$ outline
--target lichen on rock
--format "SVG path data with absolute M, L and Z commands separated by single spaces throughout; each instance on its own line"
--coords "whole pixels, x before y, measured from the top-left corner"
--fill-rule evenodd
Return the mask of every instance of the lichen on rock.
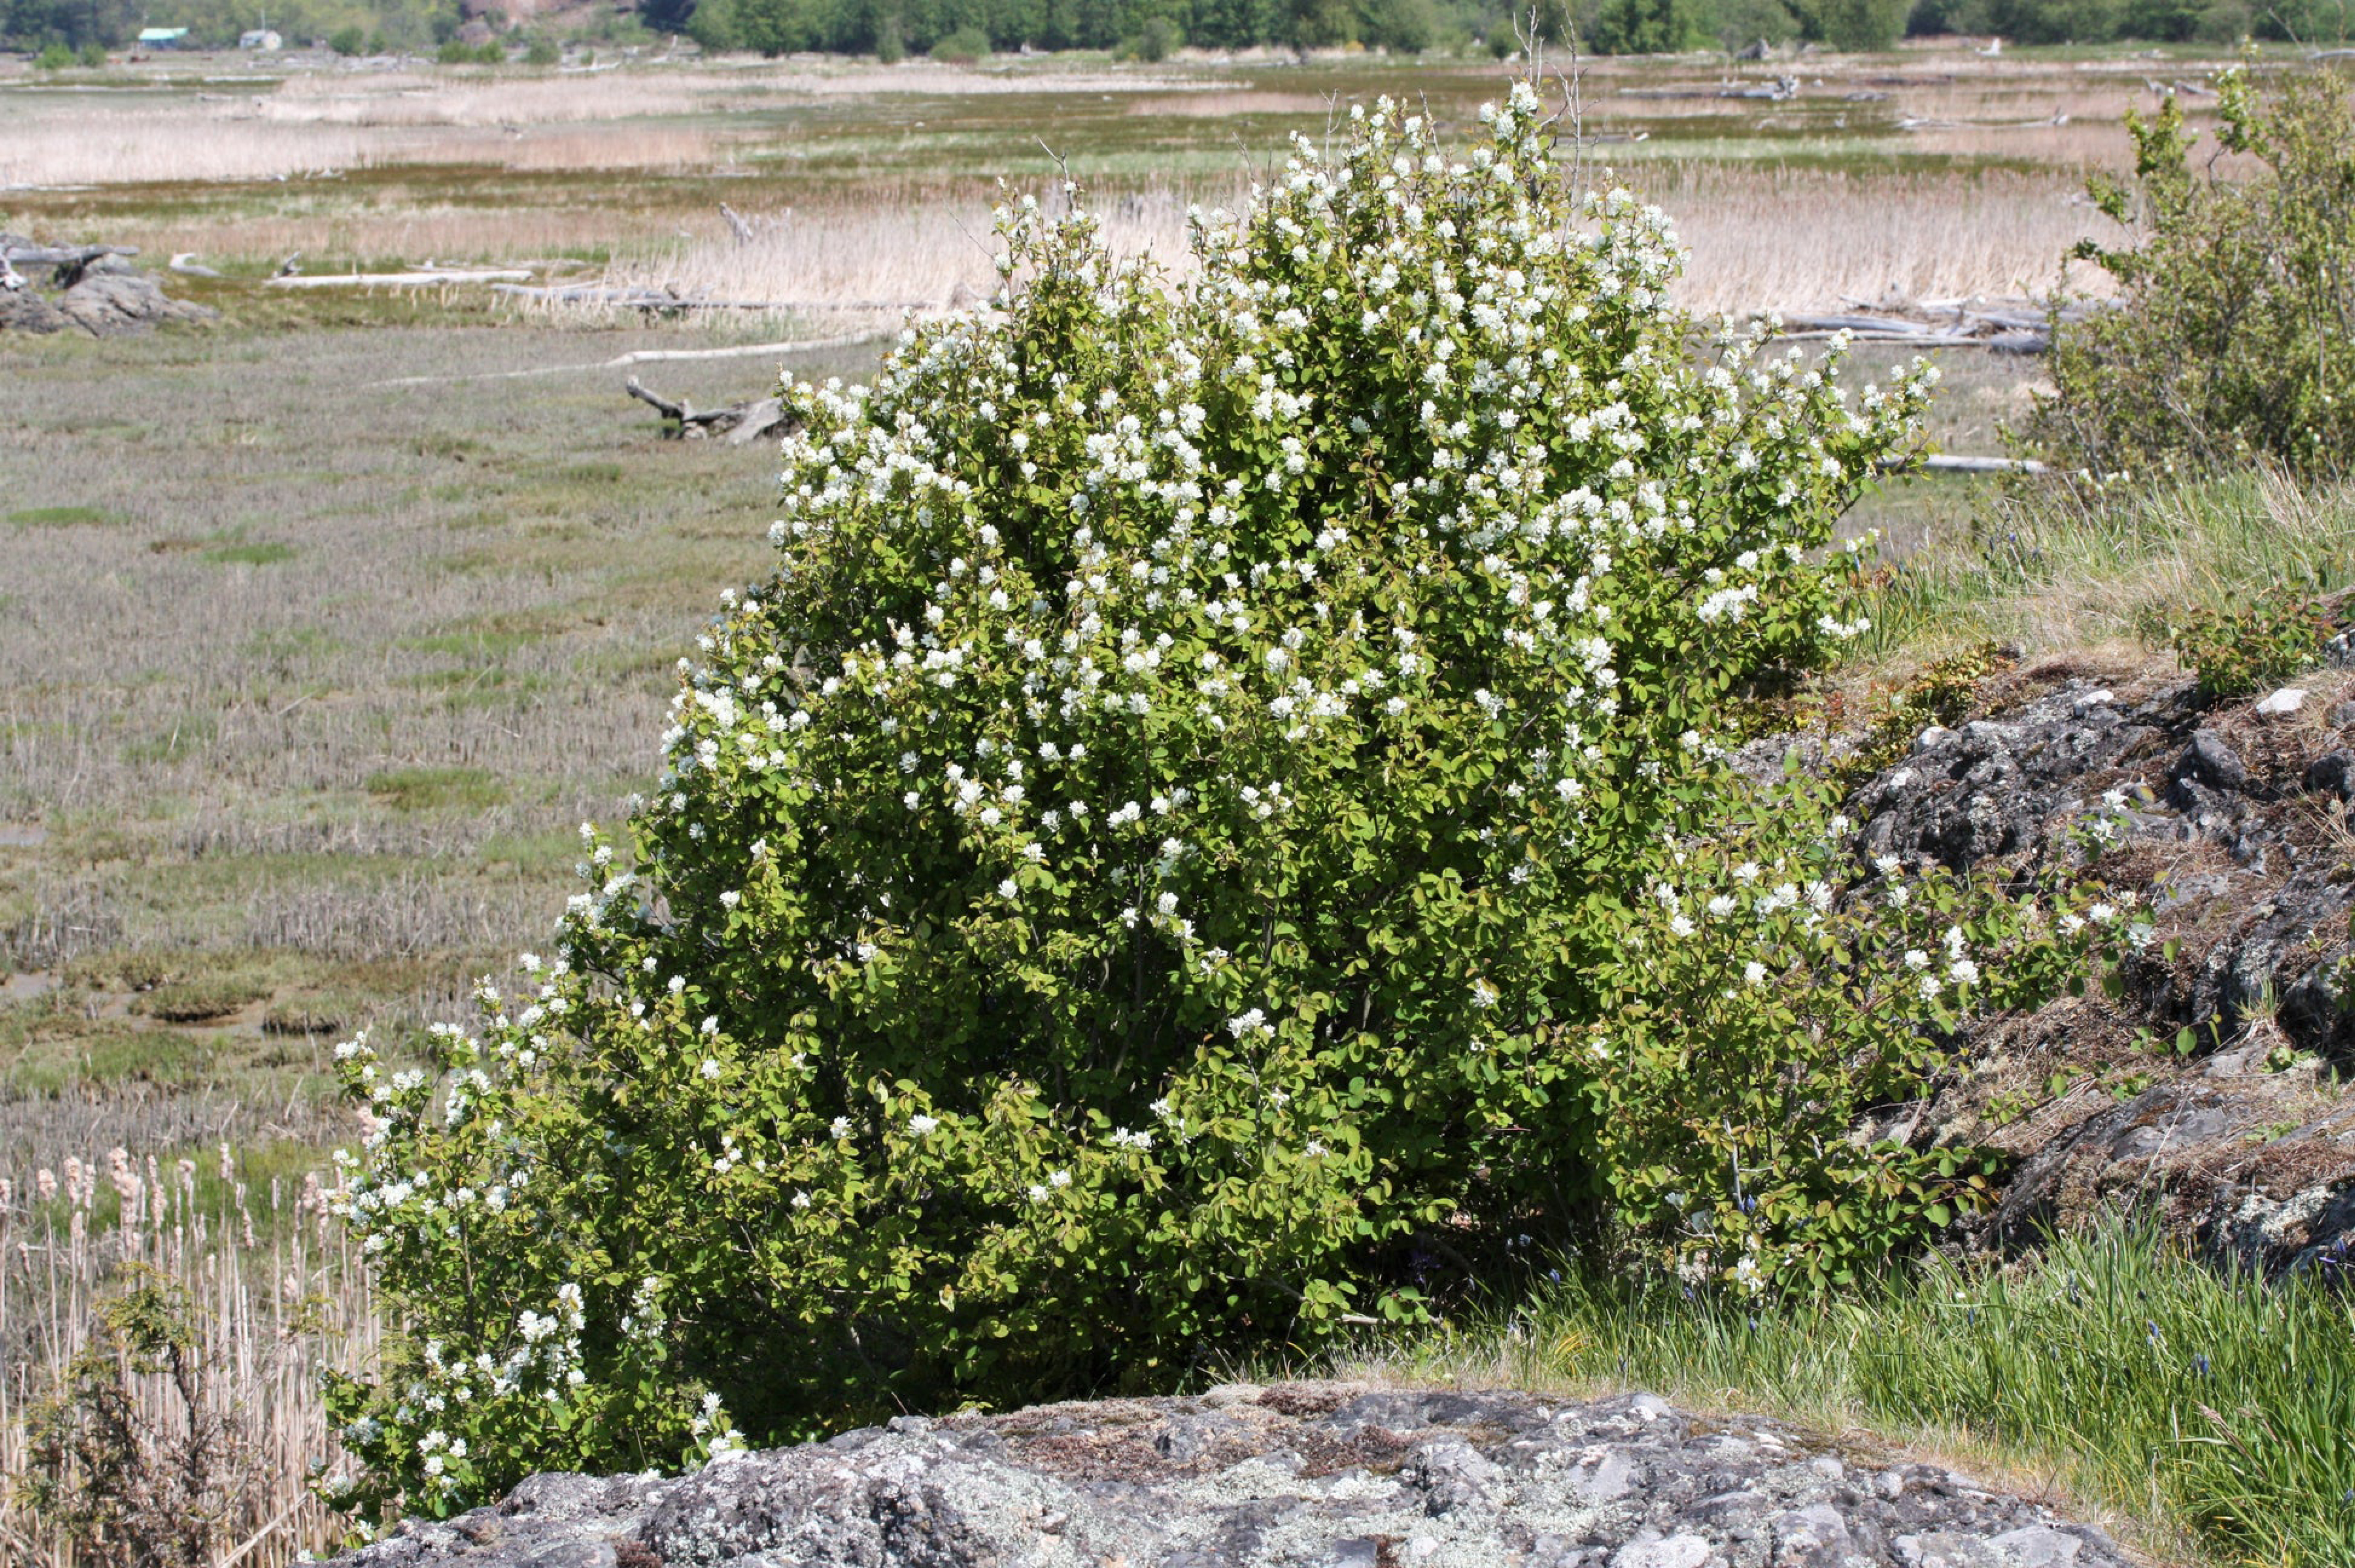
M 817 1444 L 738 1457 L 678 1479 L 538 1476 L 501 1501 L 445 1522 L 413 1521 L 342 1562 L 345 1568 L 1245 1568 L 1276 1563 L 1377 1568 L 2124 1568 L 2128 1560 L 2100 1530 L 1940 1467 L 1830 1444 L 1771 1420 L 1700 1417 L 1643 1393 L 1583 1403 L 1526 1393 L 1310 1383 L 1219 1388 L 1202 1396 L 1050 1405 L 994 1417 L 904 1418 Z

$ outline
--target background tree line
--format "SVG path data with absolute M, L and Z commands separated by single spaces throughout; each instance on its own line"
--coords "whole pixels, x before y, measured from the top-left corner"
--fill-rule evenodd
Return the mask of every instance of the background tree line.
M 911 53 L 969 58 L 1000 49 L 1108 49 L 1155 59 L 1187 43 L 1209 48 L 1363 46 L 1398 52 L 1511 52 L 1522 8 L 1504 0 L 640 0 L 638 20 L 655 32 L 688 34 L 708 48 L 781 54 L 815 51 L 899 58 Z M 1838 49 L 1883 49 L 1908 34 L 1997 34 L 2020 44 L 2266 39 L 2341 43 L 2355 30 L 2355 0 L 1541 0 L 1540 35 L 1607 55 L 1815 42 Z M 144 26 L 187 26 L 197 47 L 226 47 L 242 31 L 268 24 L 293 41 L 336 38 L 339 49 L 426 49 L 451 38 L 464 18 L 454 0 L 0 0 L 0 45 L 122 48 Z
M 1009 49 L 1110 48 L 1155 58 L 1183 43 L 1209 48 L 1363 46 L 1412 53 L 1429 50 L 1511 52 L 1523 8 L 1497 0 L 645 0 L 644 20 L 659 30 L 688 32 L 708 47 L 781 54 L 810 50 L 884 56 L 935 52 L 959 58 Z M 1543 0 L 1540 33 L 1556 43 L 1572 36 L 1594 53 L 1623 54 L 1812 42 L 1840 49 L 1885 49 L 1908 34 L 1994 34 L 2025 44 L 2268 39 L 2340 42 L 2355 30 L 2354 0 Z

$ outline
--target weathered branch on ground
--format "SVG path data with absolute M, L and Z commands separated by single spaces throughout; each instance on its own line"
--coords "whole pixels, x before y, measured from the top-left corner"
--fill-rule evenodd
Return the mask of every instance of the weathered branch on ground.
M 672 400 L 645 387 L 635 376 L 630 376 L 624 388 L 628 395 L 655 408 L 669 425 L 665 433 L 673 439 L 706 439 L 718 434 L 732 444 L 744 444 L 782 427 L 789 427 L 794 422 L 776 397 L 697 411 L 686 399 Z
M 571 303 L 602 305 L 659 313 L 720 310 L 804 313 L 921 310 L 938 309 L 938 301 L 852 299 L 824 301 L 757 300 L 719 300 L 681 295 L 663 290 L 617 288 L 591 285 L 533 286 L 516 282 L 495 283 L 495 291 L 507 297 L 539 303 Z
M 293 274 L 274 277 L 265 281 L 265 287 L 292 289 L 357 287 L 400 288 L 522 281 L 530 278 L 530 272 L 517 269 L 441 269 L 394 273 Z
M 1894 465 L 1881 471 L 1891 472 L 1929 471 L 1937 472 L 1988 473 L 2018 472 L 2036 474 L 2047 471 L 2047 465 L 2039 460 L 1990 456 L 1937 453 L 1924 455 L 1904 463 Z
M 781 342 L 699 350 L 638 350 L 602 360 L 499 371 L 389 378 L 367 384 L 369 389 L 447 385 L 465 382 L 516 379 L 624 367 L 647 363 L 715 360 L 756 357 L 776 357 L 863 345 L 895 335 L 897 329 L 857 333 L 822 339 Z
M 1829 338 L 1843 334 L 1858 343 L 1898 343 L 1917 347 L 1974 347 L 2001 354 L 2042 354 L 2050 351 L 2053 312 L 2031 300 L 1981 302 L 1971 300 L 1849 302 L 1852 312 L 1778 315 L 1776 338 L 1790 341 Z M 2060 305 L 2057 318 L 2064 323 L 2086 320 L 2110 308 L 2104 301 L 2070 301 Z M 1751 313 L 1754 321 L 1769 313 Z
M 106 256 L 137 256 L 140 252 L 137 247 L 109 245 L 70 246 L 65 247 L 38 245 L 11 238 L 0 238 L 0 260 L 14 264 L 80 268 Z
M 1701 87 L 1622 88 L 1616 96 L 1650 101 L 1691 100 L 1743 100 L 1785 101 L 1799 96 L 1801 83 L 1797 77 L 1784 75 L 1765 82 L 1722 81 L 1714 88 Z
M 42 245 L 17 235 L 0 234 L 0 289 L 14 294 L 27 290 L 30 281 L 17 266 L 52 268 L 52 281 L 59 289 L 71 289 L 93 270 L 123 269 L 124 263 L 112 259 L 138 256 L 138 247 L 101 244 L 76 246 Z

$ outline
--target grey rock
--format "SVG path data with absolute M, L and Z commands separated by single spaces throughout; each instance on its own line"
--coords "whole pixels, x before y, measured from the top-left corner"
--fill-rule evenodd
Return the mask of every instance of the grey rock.
M 2355 795 L 2355 752 L 2341 749 L 2328 753 L 2316 759 L 2305 768 L 2301 780 L 2307 792 L 2327 793 L 2344 800 Z
M 74 323 L 47 297 L 28 288 L 21 291 L 0 291 L 0 332 L 15 331 L 41 334 L 49 334 L 68 330 Z
M 2190 779 L 2220 791 L 2235 792 L 2244 790 L 2250 782 L 2247 769 L 2236 753 L 2213 730 L 2202 729 L 2195 733 L 2173 769 L 2177 779 Z
M 2005 1532 L 1989 1542 L 2009 1568 L 2070 1568 L 2076 1563 L 2083 1544 L 2077 1537 L 2049 1526 L 2038 1525 Z
M 47 294 L 29 288 L 0 293 L 0 330 L 48 334 L 78 329 L 93 336 L 114 336 L 145 332 L 159 324 L 197 323 L 217 319 L 218 313 L 205 306 L 167 297 L 154 279 L 137 270 L 125 258 L 109 256 L 58 277 L 60 291 Z
M 1923 732 L 1907 759 L 1868 781 L 1851 798 L 1851 809 L 1864 822 L 1859 846 L 1871 855 L 1893 854 L 1909 864 L 1942 863 L 1958 870 L 1987 859 L 2045 852 L 2054 817 L 2083 811 L 2086 775 L 2112 770 L 2140 753 L 2158 732 L 2146 706 L 2120 711 L 2113 695 L 2078 684 L 2028 703 L 2000 722 L 1977 720 L 1953 729 L 1934 726 Z
M 903 1420 L 841 1440 L 738 1457 L 683 1478 L 534 1477 L 499 1503 L 446 1522 L 414 1521 L 339 1561 L 345 1568 L 1254 1568 L 1280 1563 L 1367 1568 L 1705 1568 L 1767 1563 L 1852 1568 L 2124 1568 L 2127 1560 L 2097 1531 L 2057 1519 L 2043 1507 L 1929 1467 L 1870 1458 L 1861 1487 L 1819 1439 L 1758 1417 L 1698 1422 L 1648 1394 L 1569 1404 L 1518 1393 L 1302 1383 L 1207 1400 L 1172 1398 L 1042 1407 L 1001 1416 Z M 1191 1456 L 1150 1436 L 1181 1430 L 1211 1434 Z
M 167 297 L 152 279 L 138 273 L 91 271 L 57 298 L 57 308 L 75 324 L 94 336 L 112 336 L 145 331 L 160 323 L 211 321 L 218 313 L 208 308 Z

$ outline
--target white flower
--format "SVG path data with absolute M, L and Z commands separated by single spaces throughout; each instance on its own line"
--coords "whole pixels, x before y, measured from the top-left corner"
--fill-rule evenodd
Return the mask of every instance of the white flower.
M 940 1126 L 937 1118 L 928 1115 L 919 1113 L 911 1117 L 908 1123 L 911 1132 L 919 1137 L 927 1136 Z
M 1261 1009 L 1253 1008 L 1229 1020 L 1227 1025 L 1232 1036 L 1240 1041 L 1246 1033 L 1257 1033 L 1273 1036 L 1273 1029 L 1266 1023 L 1264 1012 Z
M 1977 982 L 1981 976 L 1978 967 L 1971 959 L 1955 959 L 1949 967 L 1948 975 L 1957 985 L 1969 985 Z
M 851 1124 L 847 1117 L 837 1116 L 830 1122 L 829 1130 L 831 1138 L 837 1141 L 847 1140 L 851 1136 Z
M 791 1206 L 796 1210 L 807 1210 L 812 1204 L 811 1195 L 805 1190 L 796 1190 L 791 1200 Z
M 1669 923 L 1669 928 L 1672 934 L 1678 938 L 1687 938 L 1695 934 L 1697 927 L 1694 922 L 1683 913 L 1678 913 Z
M 1767 974 L 1766 967 L 1760 961 L 1751 960 L 1744 967 L 1744 981 L 1749 985 L 1754 987 L 1764 983 Z
M 716 1015 L 709 1015 L 701 1022 L 700 1033 L 707 1037 L 715 1036 L 719 1031 L 719 1022 Z
M 1930 960 L 1926 953 L 1920 949 L 1907 949 L 1903 957 L 1903 962 L 1907 968 L 1917 971 L 1927 969 Z
M 1016 881 L 1011 878 L 1006 878 L 998 885 L 997 891 L 1001 897 L 1009 901 L 1018 900 L 1019 889 Z
M 717 1080 L 721 1075 L 720 1064 L 715 1059 L 708 1058 L 702 1063 L 700 1070 L 701 1076 L 707 1080 Z
M 1165 891 L 1157 898 L 1156 906 L 1160 914 L 1167 916 L 1174 915 L 1178 907 L 1178 900 L 1174 893 Z

